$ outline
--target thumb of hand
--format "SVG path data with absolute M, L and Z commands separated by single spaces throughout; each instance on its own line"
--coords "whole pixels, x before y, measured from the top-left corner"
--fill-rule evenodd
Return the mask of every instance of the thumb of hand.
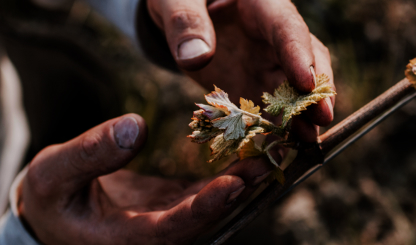
M 41 151 L 33 160 L 30 166 L 28 174 L 28 181 L 40 194 L 48 196 L 60 193 L 64 193 L 70 195 L 83 188 L 92 180 L 100 176 L 111 173 L 125 166 L 139 151 L 145 143 L 147 135 L 147 128 L 144 119 L 138 115 L 134 114 L 129 114 L 124 116 L 110 120 L 93 128 L 79 136 L 65 143 L 56 145 L 50 146 Z

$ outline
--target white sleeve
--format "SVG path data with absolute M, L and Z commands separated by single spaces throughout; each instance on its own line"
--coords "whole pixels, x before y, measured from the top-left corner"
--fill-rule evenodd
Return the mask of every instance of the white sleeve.
M 18 216 L 17 208 L 18 202 L 18 193 L 20 190 L 21 183 L 23 179 L 26 174 L 28 168 L 26 167 L 16 178 L 13 183 L 10 193 L 10 199 L 11 209 L 7 212 L 4 215 L 0 220 L 0 245 L 39 245 L 39 243 L 27 232 Z
M 118 28 L 125 34 L 133 40 L 137 42 L 136 23 L 137 11 L 140 0 L 83 0 L 87 3 L 95 10 L 101 14 Z

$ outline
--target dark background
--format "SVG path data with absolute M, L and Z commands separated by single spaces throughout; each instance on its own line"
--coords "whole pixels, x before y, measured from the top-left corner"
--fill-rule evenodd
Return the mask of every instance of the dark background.
M 174 178 L 197 179 L 211 175 L 226 166 L 228 160 L 214 165 L 205 163 L 209 155 L 208 145 L 194 145 L 185 136 L 191 132 L 188 126 L 196 102 L 202 102 L 205 91 L 192 81 L 182 76 L 158 68 L 146 62 L 140 55 L 134 45 L 103 19 L 78 1 L 69 9 L 58 11 L 47 11 L 37 8 L 24 0 L 0 0 L 0 37 L 4 47 L 18 70 L 23 85 L 24 103 L 29 120 L 32 137 L 26 163 L 44 146 L 63 142 L 108 119 L 130 112 L 138 113 L 145 118 L 150 128 L 149 141 L 145 150 L 127 167 L 137 172 Z M 234 244 L 416 244 L 416 101 L 412 101 L 333 160 L 326 166 L 272 207 L 229 243 Z M 323 0 L 299 1 L 294 2 L 313 33 L 330 49 L 338 94 L 335 109 L 335 124 L 386 90 L 404 77 L 404 68 L 410 59 L 416 57 L 416 2 L 403 0 L 355 0 L 349 1 Z

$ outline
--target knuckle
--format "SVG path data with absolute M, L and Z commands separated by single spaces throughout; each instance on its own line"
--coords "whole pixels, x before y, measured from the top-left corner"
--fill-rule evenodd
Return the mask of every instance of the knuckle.
M 199 26 L 201 22 L 201 17 L 196 13 L 190 11 L 184 10 L 179 10 L 174 12 L 173 12 L 170 18 L 170 21 L 173 26 L 178 29 L 187 29 L 189 28 L 193 29 Z
M 81 143 L 81 148 L 80 155 L 81 159 L 90 161 L 98 158 L 101 148 L 102 137 L 98 134 L 94 133 L 86 135 L 82 138 Z

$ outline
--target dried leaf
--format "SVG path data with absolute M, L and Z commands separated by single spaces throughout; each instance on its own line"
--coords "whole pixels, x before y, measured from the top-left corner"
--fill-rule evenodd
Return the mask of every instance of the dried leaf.
M 210 163 L 221 159 L 232 154 L 240 151 L 245 145 L 249 143 L 252 138 L 257 134 L 263 133 L 264 129 L 260 127 L 252 127 L 247 130 L 247 134 L 245 138 L 241 138 L 236 140 L 226 140 L 223 133 L 215 137 L 214 141 L 211 146 L 211 156 L 213 156 L 213 158 L 209 161 Z
M 409 61 L 411 62 L 407 65 L 405 72 L 405 74 L 407 78 L 410 82 L 414 84 L 414 85 L 416 89 L 416 58 Z
M 264 153 L 260 147 L 259 148 L 251 138 L 249 141 L 249 142 L 243 145 L 238 153 L 238 156 L 240 160 L 242 160 L 246 158 L 260 156 L 258 155 L 263 155 Z
M 254 106 L 254 104 L 251 100 L 247 100 L 243 98 L 240 98 L 240 108 L 243 110 L 256 115 L 261 115 L 261 113 L 259 113 L 260 109 L 260 107 L 258 106 Z
M 267 112 L 277 117 L 281 112 L 283 110 L 282 124 L 284 128 L 293 116 L 298 115 L 310 105 L 315 104 L 322 99 L 327 98 L 336 94 L 332 89 L 328 82 L 329 82 L 329 78 L 324 73 L 316 77 L 316 87 L 310 94 L 304 95 L 299 95 L 294 88 L 289 85 L 288 81 L 285 81 L 279 88 L 275 90 L 274 95 L 268 93 L 264 93 L 263 98 L 263 102 L 270 105 L 264 110 Z
M 267 183 L 271 183 L 272 181 L 276 180 L 281 184 L 283 185 L 285 183 L 285 179 L 283 170 L 278 167 L 276 167 L 267 178 L 266 181 Z

